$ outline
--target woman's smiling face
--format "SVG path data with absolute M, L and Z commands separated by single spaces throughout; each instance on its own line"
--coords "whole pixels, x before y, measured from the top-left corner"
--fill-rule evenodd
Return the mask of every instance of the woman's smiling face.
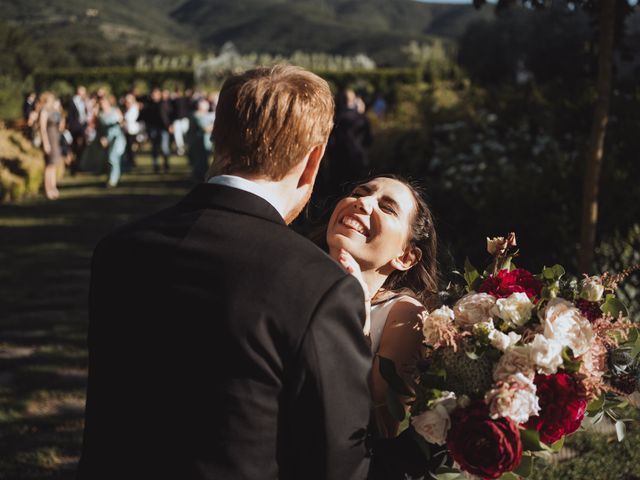
M 345 249 L 356 259 L 362 270 L 380 269 L 390 264 L 391 261 L 405 255 L 408 247 L 411 225 L 416 206 L 412 191 L 405 184 L 392 178 L 378 177 L 355 188 L 351 194 L 338 203 L 329 221 L 327 232 L 327 243 L 332 256 L 341 249 Z

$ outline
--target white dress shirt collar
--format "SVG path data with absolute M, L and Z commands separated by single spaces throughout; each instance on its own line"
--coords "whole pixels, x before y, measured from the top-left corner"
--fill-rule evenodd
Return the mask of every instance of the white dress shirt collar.
M 285 208 L 273 194 L 266 189 L 259 183 L 248 180 L 244 178 L 232 175 L 221 175 L 212 177 L 208 181 L 208 183 L 213 184 L 226 186 L 248 192 L 260 197 L 266 201 L 275 208 L 284 220 L 285 214 Z

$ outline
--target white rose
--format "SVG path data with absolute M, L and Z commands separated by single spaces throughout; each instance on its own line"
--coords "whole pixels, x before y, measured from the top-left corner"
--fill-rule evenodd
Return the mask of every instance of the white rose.
M 507 334 L 495 329 L 489 332 L 489 339 L 493 347 L 501 351 L 505 351 L 512 346 L 516 345 L 519 340 L 521 339 L 521 335 L 517 334 L 514 332 L 510 332 Z
M 536 395 L 536 387 L 532 380 L 521 373 L 519 373 L 508 377 L 503 381 L 497 383 L 495 387 L 485 394 L 485 401 L 489 406 L 491 418 L 496 419 L 500 417 L 505 417 L 510 418 L 518 424 L 528 421 L 529 417 L 537 415 L 540 410 L 538 399 Z
M 471 329 L 475 324 L 491 321 L 491 310 L 496 302 L 494 297 L 485 293 L 470 293 L 459 300 L 455 305 L 453 309 L 455 317 L 455 323 L 463 329 Z
M 454 318 L 454 313 L 448 306 L 443 306 L 431 312 L 425 319 L 423 325 L 423 334 L 425 339 L 425 343 L 429 345 L 439 345 L 444 341 L 443 334 L 451 330 L 452 325 Z
M 551 339 L 571 348 L 574 355 L 579 356 L 587 352 L 590 348 L 591 344 L 594 340 L 595 336 L 589 321 L 581 315 L 580 311 L 569 302 L 559 298 L 555 298 L 550 300 L 543 313 L 544 335 L 547 339 Z
M 563 346 L 558 342 L 552 339 L 548 339 L 544 335 L 536 334 L 533 340 L 530 344 L 531 361 L 537 366 L 540 373 L 547 374 L 551 374 L 556 373 L 558 368 L 563 364 L 562 353 Z
M 532 379 L 535 374 L 534 366 L 531 360 L 531 349 L 529 345 L 523 346 L 513 346 L 507 349 L 497 363 L 493 373 L 493 377 L 496 382 L 507 379 L 510 376 L 520 373 Z
M 526 293 L 522 292 L 511 293 L 509 297 L 497 300 L 496 303 L 491 312 L 492 314 L 497 316 L 513 326 L 518 327 L 524 325 L 531 317 L 531 313 L 534 307 Z
M 447 434 L 451 426 L 449 413 L 443 404 L 437 404 L 434 408 L 426 411 L 415 417 L 411 417 L 411 423 L 415 430 L 428 442 L 440 445 L 445 445 Z
M 604 287 L 601 282 L 599 277 L 586 277 L 581 283 L 581 290 L 580 294 L 581 298 L 585 299 L 592 302 L 596 302 L 600 301 L 603 295 L 604 291 Z

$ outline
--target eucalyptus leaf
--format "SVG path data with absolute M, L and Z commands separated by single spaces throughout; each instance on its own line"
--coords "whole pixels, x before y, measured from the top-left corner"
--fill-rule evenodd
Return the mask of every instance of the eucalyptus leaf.
M 511 472 L 508 472 L 499 477 L 499 480 L 519 480 L 519 476 Z
M 513 472 L 513 473 L 522 477 L 528 477 L 532 474 L 533 470 L 533 457 L 529 455 L 523 455 L 521 461 L 519 465 Z
M 597 412 L 601 411 L 603 407 L 605 402 L 605 398 L 603 394 L 599 397 L 589 402 L 587 406 L 587 412 L 591 415 L 595 414 Z
M 440 467 L 433 473 L 430 474 L 434 479 L 439 480 L 456 480 L 465 478 L 461 471 L 456 469 L 445 467 Z
M 390 413 L 393 418 L 399 422 L 403 421 L 405 417 L 405 409 L 403 404 L 400 400 L 397 395 L 393 390 L 389 388 L 386 392 L 386 396 L 387 406 Z
M 378 355 L 380 372 L 383 378 L 394 391 L 402 395 L 410 396 L 411 393 L 404 381 L 397 373 L 394 361 Z
M 621 442 L 623 441 L 626 435 L 626 425 L 622 420 L 618 420 L 615 424 L 615 427 L 618 441 Z
M 613 318 L 617 318 L 621 312 L 624 317 L 628 317 L 628 313 L 627 309 L 624 304 L 613 295 L 609 293 L 606 297 L 605 301 L 600 308 L 603 313 L 609 313 Z

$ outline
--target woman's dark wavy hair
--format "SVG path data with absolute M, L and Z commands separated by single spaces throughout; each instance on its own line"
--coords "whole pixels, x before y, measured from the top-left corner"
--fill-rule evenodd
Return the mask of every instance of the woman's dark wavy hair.
M 353 185 L 354 188 L 377 178 L 388 178 L 401 182 L 409 188 L 413 195 L 416 206 L 411 224 L 409 241 L 412 247 L 417 248 L 421 251 L 421 258 L 410 270 L 402 271 L 397 270 L 390 274 L 383 285 L 386 290 L 393 292 L 409 294 L 421 302 L 430 310 L 436 307 L 439 288 L 439 272 L 437 258 L 437 236 L 433 216 L 424 198 L 424 189 L 416 182 L 395 174 L 378 174 L 370 177 Z M 327 252 L 328 246 L 326 240 L 327 225 L 326 223 L 312 235 L 312 240 Z

